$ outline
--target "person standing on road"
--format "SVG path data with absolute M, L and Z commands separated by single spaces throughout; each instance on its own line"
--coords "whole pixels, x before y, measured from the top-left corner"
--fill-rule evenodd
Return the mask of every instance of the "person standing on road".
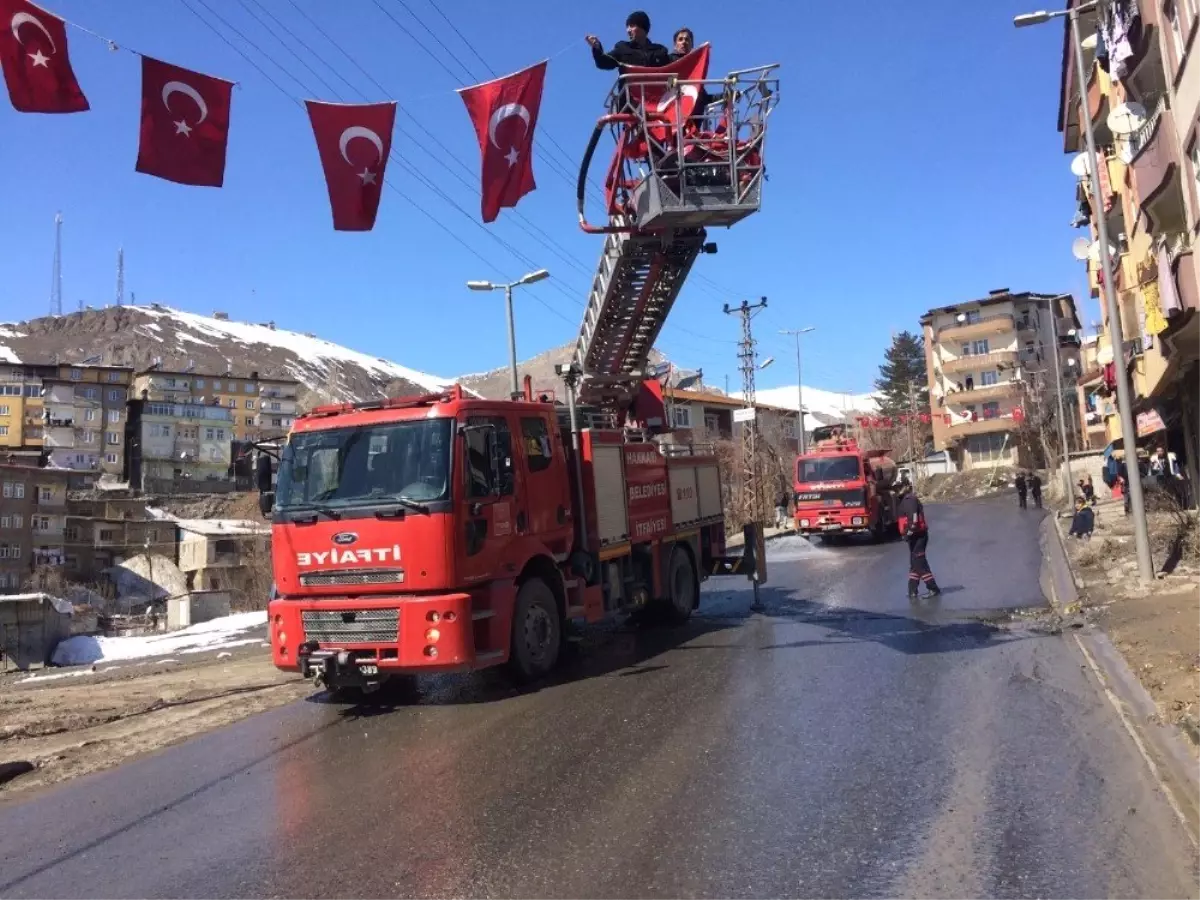
M 1027 509 L 1027 482 L 1023 471 L 1018 471 L 1015 480 L 1015 484 L 1017 492 L 1020 509 Z
M 785 528 L 788 523 L 788 508 L 789 496 L 787 491 L 781 490 L 778 494 L 776 500 L 776 528 Z
M 1040 478 L 1036 472 L 1031 472 L 1029 476 L 1029 487 L 1036 509 L 1043 509 L 1042 496 L 1042 484 Z
M 914 601 L 918 600 L 918 587 L 923 581 L 931 597 L 938 597 L 941 593 L 927 560 L 928 528 L 922 504 L 913 491 L 911 485 L 903 481 L 900 486 L 901 499 L 898 509 L 898 525 L 909 546 L 910 556 L 910 564 L 907 587 L 909 600 Z

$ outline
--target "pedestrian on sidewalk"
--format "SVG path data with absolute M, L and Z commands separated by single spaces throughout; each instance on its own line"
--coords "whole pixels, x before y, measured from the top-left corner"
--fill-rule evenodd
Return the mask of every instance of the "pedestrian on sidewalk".
M 1019 509 L 1027 509 L 1027 485 L 1025 473 L 1019 470 L 1016 475 L 1015 482 L 1018 497 Z
M 781 490 L 777 495 L 775 504 L 776 512 L 776 528 L 786 528 L 788 524 L 788 509 L 789 495 L 787 491 Z
M 916 601 L 919 595 L 918 588 L 920 583 L 924 583 L 931 597 L 938 597 L 941 593 L 927 560 L 928 528 L 922 504 L 909 483 L 903 481 L 899 487 L 901 498 L 897 513 L 900 531 L 908 543 L 910 556 L 910 563 L 907 586 L 909 601 Z
M 1075 501 L 1075 512 L 1069 532 L 1069 536 L 1086 540 L 1090 539 L 1094 531 L 1095 523 L 1095 514 L 1083 496 L 1076 496 Z
M 1036 472 L 1031 472 L 1028 479 L 1029 487 L 1036 509 L 1043 509 L 1042 496 L 1042 485 L 1040 477 Z
M 1088 505 L 1095 506 L 1097 502 L 1092 477 L 1090 474 L 1086 474 L 1078 483 L 1083 498 Z

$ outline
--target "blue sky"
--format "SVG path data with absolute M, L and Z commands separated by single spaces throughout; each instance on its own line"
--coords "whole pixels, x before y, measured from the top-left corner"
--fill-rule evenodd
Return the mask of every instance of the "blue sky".
M 20 115 L 0 99 L 0 158 L 6 213 L 0 223 L 0 320 L 21 320 L 47 312 L 55 210 L 64 212 L 64 307 L 112 302 L 117 245 L 125 248 L 127 289 L 142 303 L 156 302 L 303 330 L 426 371 L 449 376 L 501 366 L 508 359 L 501 295 L 469 293 L 464 280 L 515 278 L 530 267 L 478 227 L 478 147 L 456 88 L 469 81 L 465 71 L 455 81 L 371 0 L 293 0 L 389 92 L 384 94 L 284 0 L 185 0 L 296 98 L 337 99 L 297 57 L 349 100 L 407 99 L 412 119 L 400 113 L 393 144 L 463 212 L 393 162 L 387 178 L 480 256 L 391 191 L 385 193 L 376 228 L 370 233 L 334 233 L 318 158 L 306 114 L 194 16 L 181 0 L 44 0 L 51 11 L 143 53 L 236 81 L 225 186 L 219 190 L 179 186 L 135 173 L 140 88 L 138 60 L 72 28 L 70 54 L 92 111 L 68 116 Z M 738 387 L 735 320 L 721 313 L 722 303 L 768 296 L 769 308 L 755 323 L 761 354 L 780 357 L 759 379 L 760 388 L 795 382 L 792 346 L 778 329 L 817 326 L 805 339 L 804 382 L 830 390 L 867 391 L 893 330 L 915 329 L 921 312 L 997 289 L 1083 292 L 1084 270 L 1070 255 L 1073 182 L 1055 125 L 1061 33 L 1057 25 L 1016 31 L 1010 17 L 1026 9 L 1008 2 L 760 2 L 742 8 L 714 0 L 649 5 L 654 37 L 667 44 L 676 25 L 686 24 L 715 47 L 711 73 L 769 62 L 782 62 L 782 101 L 773 118 L 767 152 L 769 178 L 762 212 L 714 238 L 721 252 L 701 257 L 658 343 L 678 364 L 705 369 L 706 381 Z M 611 78 L 592 64 L 582 37 L 594 31 L 609 45 L 622 36 L 626 7 L 610 2 L 438 0 L 438 4 L 494 71 L 505 74 L 552 54 L 539 126 L 543 147 L 534 164 L 539 188 L 518 207 L 526 222 L 505 211 L 488 230 L 554 277 L 518 292 L 518 350 L 522 358 L 574 338 L 601 240 L 578 232 L 574 212 L 574 173 Z M 378 0 L 401 24 L 459 72 L 461 68 L 423 29 L 428 25 L 479 81 L 492 75 L 426 0 Z M 345 82 L 267 17 L 264 7 L 336 69 Z M 434 133 L 466 167 L 450 160 L 422 136 Z M 215 17 L 214 10 L 256 45 L 251 47 Z M 1095 303 L 1087 300 L 1083 319 L 1096 319 Z

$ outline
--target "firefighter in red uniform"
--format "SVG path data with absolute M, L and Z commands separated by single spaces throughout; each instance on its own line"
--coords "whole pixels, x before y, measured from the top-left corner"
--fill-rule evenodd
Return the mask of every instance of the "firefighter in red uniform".
M 913 491 L 911 484 L 906 480 L 899 485 L 902 498 L 898 508 L 898 525 L 909 546 L 910 554 L 910 566 L 908 578 L 908 595 L 910 600 L 917 600 L 919 583 L 924 582 L 931 598 L 942 594 L 928 563 L 926 553 L 928 542 L 928 528 L 922 504 Z

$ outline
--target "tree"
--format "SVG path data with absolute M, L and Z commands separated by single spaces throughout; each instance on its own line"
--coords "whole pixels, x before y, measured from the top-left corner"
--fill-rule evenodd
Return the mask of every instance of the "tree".
M 924 343 L 921 335 L 903 331 L 893 337 L 892 345 L 885 351 L 885 362 L 879 367 L 880 377 L 875 380 L 879 410 L 884 423 L 873 428 L 872 439 L 866 443 L 869 449 L 886 449 L 896 459 L 906 461 L 923 457 L 933 436 L 931 424 L 921 418 L 929 419 L 932 415 L 927 378 Z

